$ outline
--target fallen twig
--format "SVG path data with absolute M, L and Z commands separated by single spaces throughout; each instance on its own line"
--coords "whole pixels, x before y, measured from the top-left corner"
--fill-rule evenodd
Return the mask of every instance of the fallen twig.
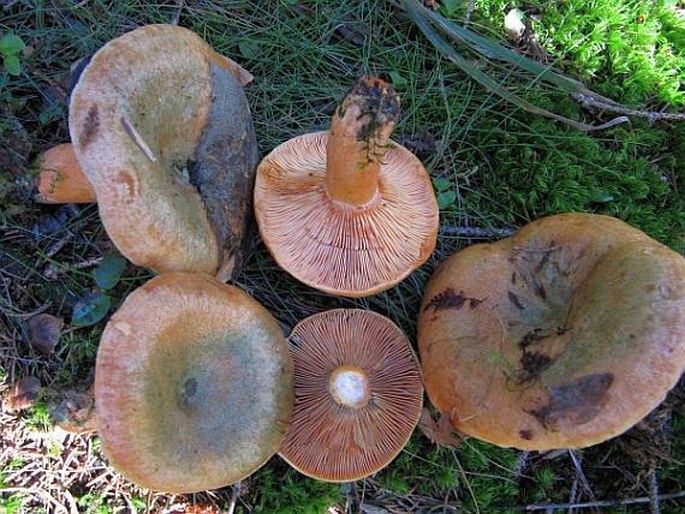
M 614 507 L 639 504 L 648 504 L 653 500 L 649 497 L 640 497 L 636 498 L 621 500 L 617 499 L 613 500 L 604 500 L 580 503 L 548 503 L 530 504 L 523 506 L 515 507 L 519 510 L 528 511 L 536 511 L 574 508 L 575 509 L 584 509 L 608 507 Z M 660 502 L 685 498 L 685 491 L 680 491 L 682 492 L 660 495 L 656 498 Z
M 68 265 L 60 265 L 53 263 L 49 264 L 43 272 L 44 277 L 49 280 L 54 280 L 60 276 L 67 273 L 72 270 L 84 269 L 98 265 L 102 261 L 102 257 L 94 257 L 96 258 L 91 258 L 84 261 Z
M 581 454 L 574 450 L 569 450 L 569 455 L 574 465 L 576 471 L 577 477 L 584 489 L 592 500 L 595 500 L 594 493 L 593 493 L 586 476 L 582 468 L 582 454 Z
M 51 258 L 55 255 L 74 237 L 75 233 L 71 231 L 67 231 L 67 233 L 61 238 L 50 246 L 45 253 L 45 258 Z
M 652 469 L 649 478 L 650 509 L 652 514 L 661 514 L 660 504 L 659 499 L 659 486 L 657 478 L 657 474 L 656 469 Z
M 652 111 L 643 111 L 629 108 L 613 103 L 608 103 L 581 93 L 573 93 L 572 97 L 581 104 L 584 108 L 600 109 L 624 115 L 645 118 L 651 123 L 658 120 L 679 121 L 685 120 L 685 113 L 658 112 Z
M 494 229 L 477 227 L 457 227 L 441 225 L 439 229 L 442 234 L 466 238 L 477 238 L 492 239 L 506 237 L 512 235 L 517 229 L 501 228 L 492 228 Z
M 233 485 L 230 503 L 227 514 L 232 514 L 234 513 L 239 494 L 241 486 L 241 481 L 239 481 Z
M 474 5 L 474 0 L 468 0 L 467 4 L 467 8 L 466 12 L 462 26 L 467 29 L 471 21 L 473 13 Z

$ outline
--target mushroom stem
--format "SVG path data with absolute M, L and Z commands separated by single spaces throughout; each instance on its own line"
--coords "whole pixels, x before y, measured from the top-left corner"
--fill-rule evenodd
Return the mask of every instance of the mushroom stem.
M 38 193 L 36 200 L 41 203 L 55 204 L 70 203 L 87 203 L 96 202 L 95 192 L 77 161 L 72 144 L 64 143 L 51 148 L 44 152 L 39 159 L 39 173 L 37 185 Z
M 390 136 L 399 115 L 399 99 L 391 86 L 380 79 L 372 77 L 366 77 L 361 79 L 342 101 L 333 117 L 327 149 L 326 187 L 330 195 L 334 200 L 355 206 L 361 206 L 371 201 L 378 191 L 379 175 L 383 158 L 390 143 Z
M 369 380 L 366 372 L 362 369 L 353 365 L 342 365 L 334 370 L 329 377 L 329 392 L 337 403 L 341 406 L 356 409 L 363 407 L 368 403 L 370 396 L 370 391 Z

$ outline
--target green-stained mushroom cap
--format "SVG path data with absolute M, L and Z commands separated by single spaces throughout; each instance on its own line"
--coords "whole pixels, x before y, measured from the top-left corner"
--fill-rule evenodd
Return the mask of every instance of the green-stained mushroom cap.
M 542 218 L 529 224 L 514 235 L 498 242 L 468 246 L 440 264 L 427 285 L 418 322 L 419 350 L 427 393 L 436 409 L 448 416 L 457 431 L 502 446 L 530 450 L 588 447 L 625 432 L 655 408 L 678 381 L 685 368 L 685 258 L 618 219 L 600 215 L 571 213 Z
M 259 303 L 235 287 L 221 283 L 205 274 L 171 273 L 156 277 L 130 295 L 106 325 L 97 355 L 95 389 L 97 426 L 105 454 L 116 470 L 135 483 L 159 491 L 185 493 L 222 487 L 236 482 L 254 472 L 277 451 L 289 423 L 293 400 L 292 363 L 284 336 L 277 322 Z
M 160 24 L 140 27 L 109 42 L 96 52 L 81 74 L 71 96 L 69 110 L 69 125 L 73 149 L 82 169 L 95 192 L 102 222 L 115 245 L 132 262 L 160 273 L 176 271 L 205 272 L 227 280 L 240 260 L 251 213 L 251 193 L 258 157 L 256 141 L 249 108 L 242 87 L 252 76 L 234 62 L 218 54 L 194 32 L 177 26 Z

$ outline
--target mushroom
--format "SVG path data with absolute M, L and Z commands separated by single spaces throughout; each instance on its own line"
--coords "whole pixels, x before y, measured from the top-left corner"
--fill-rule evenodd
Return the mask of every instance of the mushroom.
M 238 481 L 251 474 L 275 454 L 288 426 L 293 404 L 292 362 L 284 335 L 277 322 L 259 303 L 237 288 L 220 282 L 208 275 L 176 272 L 157 276 L 130 294 L 109 321 L 103 333 L 96 360 L 95 387 L 96 422 L 105 455 L 116 470 L 135 483 L 151 489 L 175 493 L 185 493 L 221 487 Z
M 367 296 L 392 287 L 425 262 L 435 247 L 438 227 L 438 209 L 428 174 L 417 157 L 388 138 L 399 115 L 399 101 L 391 86 L 376 78 L 363 78 L 346 96 L 335 112 L 330 131 L 305 134 L 283 143 L 264 158 L 258 168 L 254 194 L 255 213 L 262 238 L 279 265 L 303 283 L 325 292 L 351 297 Z
M 41 203 L 55 204 L 74 203 L 91 203 L 96 201 L 95 192 L 81 168 L 77 160 L 72 144 L 64 143 L 53 147 L 44 152 L 38 159 L 38 181 L 37 186 L 38 192 L 37 201 Z
M 84 68 L 72 93 L 69 109 L 69 127 L 76 157 L 96 193 L 101 218 L 109 236 L 122 254 L 135 264 L 151 268 L 156 272 L 189 271 L 213 274 L 224 280 L 230 277 L 236 262 L 240 260 L 243 241 L 251 211 L 251 192 L 258 154 L 249 108 L 242 87 L 252 77 L 234 62 L 216 53 L 200 38 L 189 30 L 173 25 L 149 25 L 131 31 L 103 46 Z
M 505 447 L 538 450 L 587 447 L 623 433 L 655 408 L 679 379 L 685 366 L 685 258 L 620 220 L 606 216 L 574 213 L 552 216 L 532 222 L 512 236 L 498 242 L 467 247 L 441 263 L 427 285 L 418 323 L 419 350 L 427 393 L 433 405 L 447 417 L 457 431 Z
M 292 423 L 279 450 L 280 455 L 301 473 L 320 480 L 332 482 L 353 481 L 374 473 L 387 465 L 404 447 L 419 419 L 422 405 L 423 388 L 419 365 L 407 339 L 400 329 L 388 319 L 374 312 L 356 309 L 335 309 L 310 316 L 295 326 L 288 340 L 294 363 L 295 401 Z

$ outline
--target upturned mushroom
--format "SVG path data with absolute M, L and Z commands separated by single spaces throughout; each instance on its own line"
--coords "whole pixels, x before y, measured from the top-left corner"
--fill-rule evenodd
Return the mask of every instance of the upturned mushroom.
M 336 110 L 330 131 L 307 134 L 292 139 L 274 149 L 259 165 L 254 194 L 255 211 L 261 236 L 279 265 L 303 283 L 326 292 L 349 297 L 367 296 L 391 288 L 427 260 L 436 243 L 438 224 L 438 209 L 429 177 L 418 158 L 389 138 L 399 115 L 399 100 L 391 86 L 376 78 L 363 78 L 347 95 Z
M 226 280 L 241 257 L 244 237 L 251 212 L 251 194 L 258 153 L 249 109 L 242 87 L 252 77 L 234 62 L 216 53 L 199 37 L 189 30 L 173 25 L 149 25 L 131 31 L 109 42 L 96 52 L 82 72 L 72 93 L 69 109 L 69 128 L 77 160 L 95 191 L 101 218 L 109 236 L 122 254 L 135 264 L 150 268 L 157 272 L 182 271 L 205 272 Z
M 335 309 L 313 315 L 300 322 L 291 333 L 289 343 L 294 362 L 295 402 L 292 423 L 279 450 L 280 455 L 297 470 L 306 475 L 324 481 L 334 482 L 353 481 L 374 473 L 389 464 L 404 447 L 419 419 L 422 405 L 423 388 L 419 365 L 406 337 L 396 325 L 382 315 L 360 309 Z
M 580 448 L 596 444 L 625 432 L 657 406 L 679 379 L 685 367 L 685 258 L 616 218 L 586 214 L 563 214 L 534 221 L 512 236 L 499 242 L 468 247 L 439 264 L 426 289 L 418 324 L 419 350 L 427 392 L 434 407 L 448 417 L 456 431 L 502 446 L 530 450 Z
M 105 455 L 113 467 L 131 481 L 151 489 L 175 493 L 185 493 L 227 486 L 251 474 L 276 453 L 289 423 L 293 402 L 292 362 L 285 338 L 278 323 L 259 303 L 237 288 L 220 282 L 206 274 L 170 273 L 157 276 L 129 295 L 104 329 L 97 356 L 95 379 L 96 422 Z

